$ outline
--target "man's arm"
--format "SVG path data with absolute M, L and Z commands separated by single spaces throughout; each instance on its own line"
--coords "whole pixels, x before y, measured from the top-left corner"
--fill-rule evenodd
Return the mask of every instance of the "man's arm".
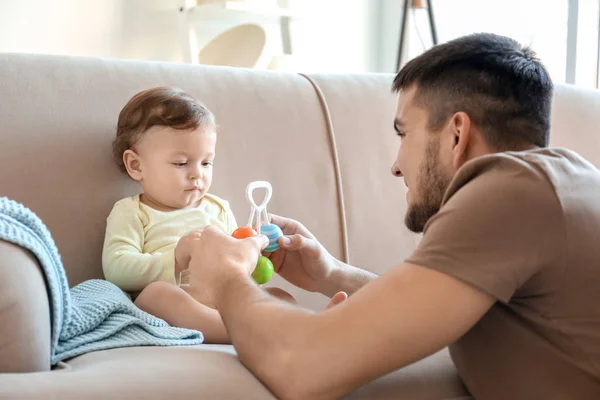
M 351 295 L 370 282 L 379 277 L 378 275 L 364 269 L 347 264 L 335 259 L 337 268 L 333 269 L 329 278 L 326 282 L 328 286 L 330 286 L 324 294 L 328 297 L 332 297 L 336 292 L 343 291 L 350 295 Z
M 279 239 L 281 249 L 271 254 L 270 257 L 278 274 L 291 283 L 308 291 L 321 293 L 331 298 L 336 292 L 343 291 L 350 295 L 377 277 L 377 275 L 362 269 L 348 265 L 336 259 L 321 245 L 313 234 L 299 222 L 291 219 L 271 214 L 271 222 L 279 226 L 282 230 L 285 236 Z
M 428 268 L 407 264 L 403 264 L 365 286 L 346 301 L 318 315 L 281 302 L 265 294 L 248 277 L 239 275 L 231 278 L 216 298 L 216 305 L 223 319 L 242 362 L 280 398 L 321 399 L 336 398 L 382 375 L 432 354 L 455 341 L 472 327 L 494 303 L 495 299 L 464 282 Z

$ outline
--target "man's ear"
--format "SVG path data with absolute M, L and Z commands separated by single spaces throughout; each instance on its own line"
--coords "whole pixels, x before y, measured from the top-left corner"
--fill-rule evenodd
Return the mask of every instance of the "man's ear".
M 133 180 L 140 181 L 142 178 L 142 174 L 141 165 L 140 161 L 139 156 L 135 151 L 129 149 L 124 152 L 123 157 L 123 161 L 129 175 Z
M 473 140 L 472 124 L 469 116 L 464 112 L 457 112 L 452 117 L 450 121 L 450 126 L 453 137 L 452 162 L 455 169 L 460 168 L 468 159 L 468 152 L 469 146 L 473 144 L 469 142 Z

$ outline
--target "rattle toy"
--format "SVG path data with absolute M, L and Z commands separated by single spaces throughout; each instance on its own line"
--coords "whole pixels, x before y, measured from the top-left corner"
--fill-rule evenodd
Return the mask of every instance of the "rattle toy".
M 278 240 L 283 234 L 279 227 L 268 222 L 268 216 L 266 207 L 272 196 L 272 187 L 270 183 L 265 181 L 255 181 L 247 185 L 246 192 L 246 197 L 251 206 L 250 216 L 247 225 L 236 229 L 231 235 L 238 239 L 242 239 L 254 236 L 259 232 L 269 238 L 269 244 L 263 251 L 271 252 L 276 251 L 279 247 Z M 269 281 L 273 274 L 274 270 L 272 262 L 266 257 L 260 256 L 255 269 L 252 274 L 252 278 L 259 284 L 263 284 Z M 265 189 L 266 193 L 264 198 L 260 205 L 257 205 L 253 197 L 253 191 L 256 189 Z

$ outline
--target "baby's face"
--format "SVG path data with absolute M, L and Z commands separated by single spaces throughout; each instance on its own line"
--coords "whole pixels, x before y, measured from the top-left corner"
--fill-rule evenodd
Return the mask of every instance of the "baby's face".
M 212 181 L 216 142 L 217 138 L 214 129 L 205 127 L 194 130 L 184 131 L 162 126 L 154 126 L 144 133 L 136 145 L 136 152 L 139 158 L 140 183 L 144 192 L 143 201 L 147 204 L 155 208 L 166 211 L 197 206 L 200 201 L 210 188 Z

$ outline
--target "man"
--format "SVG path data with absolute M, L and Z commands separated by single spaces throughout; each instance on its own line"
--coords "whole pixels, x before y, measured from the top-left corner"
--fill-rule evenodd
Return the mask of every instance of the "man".
M 552 84 L 547 72 L 532 52 L 509 38 L 480 33 L 439 45 L 408 63 L 397 75 L 392 86 L 399 95 L 394 127 L 402 141 L 392 173 L 403 179 L 409 190 L 406 226 L 413 231 L 425 233 L 415 252 L 402 264 L 380 277 L 335 260 L 299 222 L 273 216 L 273 222 L 281 226 L 286 236 L 280 240 L 283 249 L 270 255 L 279 274 L 295 285 L 330 296 L 344 290 L 351 296 L 344 302 L 319 315 L 281 302 L 261 292 L 248 276 L 266 240 L 261 236 L 239 242 L 212 228 L 205 229 L 195 243 L 190 269 L 192 291 L 208 295 L 219 310 L 242 362 L 279 397 L 307 399 L 336 398 L 373 379 L 425 357 L 447 346 L 466 386 L 477 399 L 600 399 L 600 171 L 570 150 L 548 148 Z

